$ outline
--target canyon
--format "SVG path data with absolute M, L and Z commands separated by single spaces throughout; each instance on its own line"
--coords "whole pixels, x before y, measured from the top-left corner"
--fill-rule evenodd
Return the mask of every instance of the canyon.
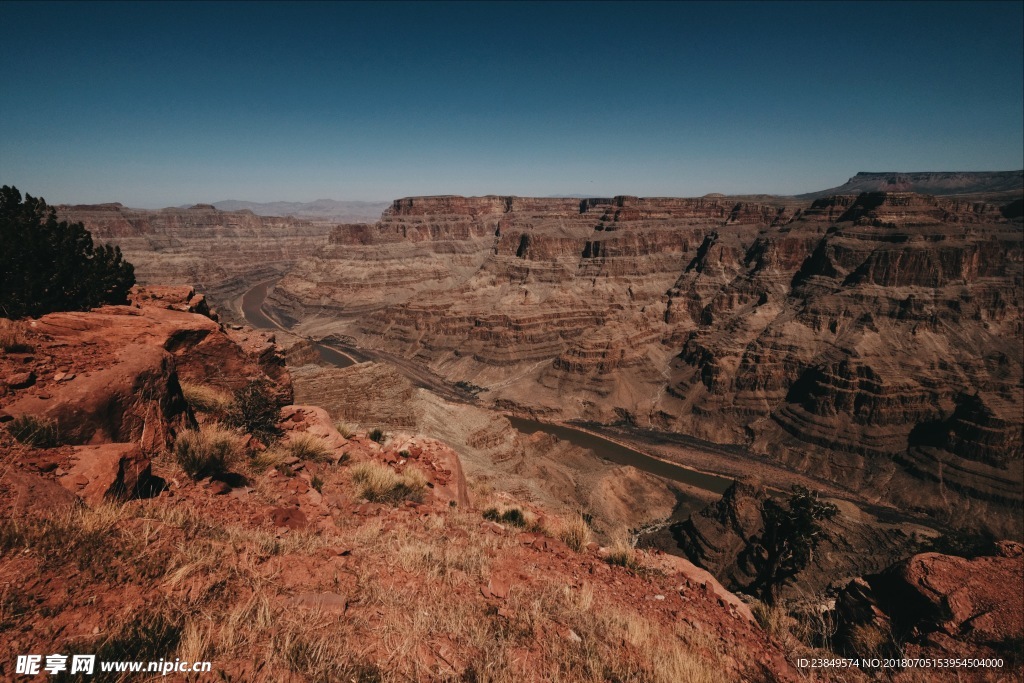
M 411 197 L 394 201 L 374 224 L 220 210 L 210 205 L 147 212 L 115 204 L 58 207 L 60 218 L 83 222 L 98 242 L 117 242 L 139 276 L 129 305 L 2 323 L 15 333 L 0 358 L 0 439 L 5 517 L 0 565 L 19 580 L 8 584 L 0 630 L 15 628 L 14 648 L 59 641 L 108 648 L 151 624 L 165 624 L 178 654 L 191 657 L 211 646 L 247 680 L 334 676 L 473 677 L 479 660 L 526 678 L 579 659 L 574 643 L 603 648 L 603 672 L 630 670 L 658 680 L 688 679 L 714 668 L 737 680 L 797 680 L 802 656 L 992 657 L 1003 672 L 1020 671 L 1019 641 L 1024 605 L 994 587 L 1020 584 L 1023 490 L 1024 222 L 1012 185 L 1019 174 L 857 174 L 844 191 L 804 197 L 597 198 Z M 783 501 L 790 490 L 807 490 L 831 508 L 806 568 L 763 603 L 749 596 L 770 501 Z M 256 431 L 230 436 L 247 455 L 232 470 L 204 478 L 173 459 L 187 435 L 221 433 L 216 405 L 239 402 L 253 383 L 272 388 L 281 445 L 268 446 Z M 101 564 L 80 561 L 70 575 L 36 550 L 56 523 L 77 549 L 104 537 Z M 375 500 L 359 482 L 374 466 L 423 488 L 405 503 Z M 96 599 L 116 611 L 157 603 L 174 607 L 125 624 L 95 618 Z M 22 427 L 33 420 L 52 425 L 56 443 L 27 442 Z M 414 643 L 417 664 L 399 655 L 386 635 L 396 628 Z M 401 621 L 410 603 L 443 627 Z M 254 668 L 255 647 L 285 652 Z M 671 662 L 650 649 L 656 642 L 672 642 Z M 293 656 L 293 647 L 316 647 L 325 657 Z M 223 583 L 243 598 L 225 602 L 216 588 Z M 233 634 L 237 620 L 254 620 L 242 639 Z M 203 555 L 181 555 L 182 542 L 197 544 Z M 970 680 L 991 680 L 986 671 L 958 672 Z M 886 673 L 895 680 L 918 680 L 908 671 Z
M 1022 223 L 1018 198 L 1006 196 L 1020 172 L 993 174 L 857 174 L 847 186 L 930 187 L 937 195 L 882 191 L 800 197 L 605 198 L 417 197 L 396 200 L 375 223 L 337 224 L 218 211 L 207 206 L 147 212 L 116 206 L 60 207 L 61 217 L 83 221 L 98 239 L 118 242 L 144 282 L 195 282 L 206 291 L 225 321 L 243 323 L 241 295 L 264 282 L 270 291 L 261 309 L 280 326 L 279 340 L 293 349 L 297 393 L 319 397 L 331 412 L 357 423 L 425 430 L 480 456 L 478 471 L 518 462 L 520 490 L 566 506 L 591 506 L 577 478 L 607 467 L 555 448 L 529 447 L 529 436 L 506 425 L 504 415 L 586 427 L 672 462 L 785 490 L 795 482 L 854 503 L 879 519 L 900 519 L 933 531 L 963 528 L 1019 539 L 1022 533 Z M 641 474 L 649 500 L 683 500 L 692 512 L 715 499 L 705 491 L 663 485 Z M 308 339 L 371 362 L 344 369 L 314 366 Z M 614 520 L 634 525 L 664 516 L 665 503 Z

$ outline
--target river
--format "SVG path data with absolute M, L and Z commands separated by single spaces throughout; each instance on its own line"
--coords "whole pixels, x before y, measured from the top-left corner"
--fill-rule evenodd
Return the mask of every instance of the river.
M 279 330 L 283 328 L 263 312 L 263 304 L 274 281 L 268 281 L 254 286 L 243 295 L 241 303 L 243 316 L 250 325 L 257 329 L 264 329 Z M 322 361 L 340 368 L 349 367 L 357 362 L 350 357 L 330 347 L 317 343 L 315 347 Z
M 569 442 L 588 451 L 605 460 L 622 465 L 628 465 L 663 478 L 683 483 L 718 494 L 722 493 L 733 483 L 732 479 L 694 470 L 654 457 L 635 449 L 586 431 L 563 425 L 550 424 L 513 416 L 505 415 L 514 428 L 525 435 L 540 431 Z M 263 312 L 263 304 L 273 281 L 257 284 L 242 296 L 242 314 L 253 328 L 279 330 L 283 328 Z M 356 363 L 352 358 L 334 349 L 318 343 L 316 347 L 322 361 L 337 367 L 346 367 Z
M 690 469 L 649 455 L 637 450 L 588 432 L 562 425 L 549 424 L 528 419 L 506 415 L 513 427 L 522 433 L 526 434 L 540 431 L 570 442 L 593 453 L 606 460 L 622 465 L 629 465 L 657 476 L 676 481 L 719 494 L 723 493 L 734 481 L 731 479 Z

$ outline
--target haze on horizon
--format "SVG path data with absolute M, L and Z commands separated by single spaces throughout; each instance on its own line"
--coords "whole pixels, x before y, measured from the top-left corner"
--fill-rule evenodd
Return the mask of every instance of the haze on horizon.
M 3 2 L 0 13 L 7 31 L 0 52 L 0 180 L 55 204 L 114 202 L 149 208 L 232 199 L 254 201 L 383 200 L 412 195 L 456 194 L 696 196 L 711 192 L 794 194 L 837 186 L 858 171 L 988 171 L 1020 169 L 1024 153 L 1024 3 L 633 3 L 455 4 L 43 3 Z

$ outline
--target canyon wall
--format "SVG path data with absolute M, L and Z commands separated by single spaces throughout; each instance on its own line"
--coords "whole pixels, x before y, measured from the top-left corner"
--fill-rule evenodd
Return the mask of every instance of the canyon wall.
M 221 211 L 209 205 L 153 210 L 133 209 L 114 203 L 98 205 L 64 205 L 56 207 L 59 220 L 82 221 L 98 243 L 110 242 L 119 245 L 127 260 L 134 265 L 137 279 L 142 284 L 179 284 L 195 286 L 208 295 L 220 310 L 232 317 L 230 302 L 256 283 L 276 278 L 298 260 L 307 257 L 326 241 L 331 225 L 297 218 L 257 216 L 250 211 Z
M 141 212 L 118 206 L 60 207 L 61 217 L 84 221 L 100 241 L 116 240 L 137 267 L 141 280 L 192 281 L 211 289 L 214 299 L 229 300 L 250 284 L 282 275 L 265 306 L 302 335 L 333 338 L 480 389 L 480 404 L 551 419 L 580 419 L 676 433 L 742 447 L 753 457 L 819 477 L 874 499 L 933 514 L 987 516 L 993 510 L 1017 534 L 1022 496 L 1022 318 L 1024 257 L 1021 216 L 1015 205 L 895 192 L 832 195 L 806 202 L 738 199 L 728 197 L 545 199 L 513 197 L 413 197 L 394 201 L 377 223 L 328 225 L 202 207 Z
M 618 422 L 745 446 L 752 454 L 912 507 L 927 507 L 946 492 L 1000 505 L 1020 505 L 1022 475 L 1022 224 L 999 205 L 906 193 L 833 195 L 794 209 L 792 203 L 738 202 L 725 197 L 569 199 L 426 197 L 397 200 L 377 224 L 337 225 L 326 247 L 292 268 L 276 287 L 269 304 L 313 335 L 335 334 L 358 346 L 386 351 L 450 379 L 480 385 L 484 402 L 549 418 Z

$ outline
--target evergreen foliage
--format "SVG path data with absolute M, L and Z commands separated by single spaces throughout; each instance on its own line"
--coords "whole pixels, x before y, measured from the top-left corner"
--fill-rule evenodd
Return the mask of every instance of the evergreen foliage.
M 15 187 L 4 185 L 0 191 L 0 277 L 0 316 L 14 319 L 28 316 L 37 317 L 54 311 L 85 310 L 105 304 L 124 304 L 135 279 L 133 265 L 123 260 L 119 247 L 107 245 L 95 246 L 89 233 L 82 224 L 57 220 L 55 211 L 43 199 L 21 194 Z
M 240 428 L 268 444 L 280 438 L 281 431 L 277 424 L 280 419 L 280 407 L 270 383 L 265 380 L 254 380 L 234 393 L 233 404 L 227 415 L 228 424 Z
M 763 526 L 761 535 L 753 537 L 749 545 L 746 559 L 755 570 L 755 577 L 747 590 L 770 605 L 774 603 L 780 589 L 808 565 L 819 542 L 822 530 L 821 522 L 835 516 L 838 511 L 835 505 L 819 502 L 816 493 L 797 485 L 788 499 L 782 501 L 771 498 L 764 501 L 761 510 Z

